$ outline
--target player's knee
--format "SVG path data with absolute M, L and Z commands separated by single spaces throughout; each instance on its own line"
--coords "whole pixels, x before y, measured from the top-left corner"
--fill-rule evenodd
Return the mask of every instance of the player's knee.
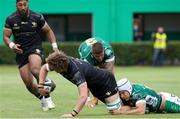
M 120 99 L 120 98 L 117 99 L 111 102 L 107 103 L 106 103 L 108 111 L 109 110 L 119 110 L 122 106 L 123 105 Z

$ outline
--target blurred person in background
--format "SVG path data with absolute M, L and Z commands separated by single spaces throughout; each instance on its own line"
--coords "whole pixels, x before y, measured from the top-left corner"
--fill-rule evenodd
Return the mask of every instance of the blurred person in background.
M 154 50 L 153 57 L 152 62 L 153 60 L 153 66 L 159 66 L 163 64 L 164 62 L 164 54 L 166 49 L 167 37 L 166 32 L 165 34 L 164 29 L 161 25 L 160 27 L 158 27 L 157 31 L 154 35 Z
M 141 84 L 134 84 L 130 83 L 130 81 L 125 78 L 118 81 L 117 82 L 117 87 L 119 91 L 119 95 L 124 105 L 129 106 L 130 106 L 130 108 L 124 111 L 122 107 L 120 110 L 115 110 L 110 112 L 113 114 L 125 114 L 129 115 L 132 114 L 136 114 L 138 115 L 152 112 L 159 113 L 180 113 L 180 98 L 172 94 L 166 92 L 162 92 L 158 93 L 152 89 L 148 87 Z
M 44 81 L 49 71 L 54 71 L 60 74 L 67 80 L 73 84 L 76 85 L 79 93 L 79 97 L 75 106 L 72 110 L 72 111 L 66 114 L 62 115 L 62 117 L 69 117 L 69 118 L 77 116 L 80 112 L 84 106 L 87 100 L 89 91 L 90 90 L 92 94 L 105 104 L 106 104 L 108 110 L 117 110 L 121 108 L 122 104 L 118 93 L 116 81 L 114 76 L 111 72 L 97 68 L 84 61 L 67 56 L 65 53 L 61 52 L 57 53 L 55 52 L 51 54 L 50 54 L 47 59 L 47 63 L 43 65 L 40 71 L 39 80 L 39 86 L 38 84 L 39 92 L 43 95 L 49 94 L 48 93 L 44 88 Z M 66 92 L 64 93 L 68 93 L 68 89 L 64 91 Z
M 143 40 L 142 24 L 143 16 L 140 14 L 136 14 L 134 15 L 133 24 L 133 35 L 134 41 L 137 41 L 138 42 Z
M 42 15 L 33 11 L 29 10 L 28 0 L 16 0 L 16 11 L 6 18 L 6 20 L 3 32 L 3 39 L 6 45 L 8 45 L 16 54 L 16 61 L 19 69 L 20 75 L 26 87 L 30 93 L 31 93 L 41 100 L 41 104 L 43 111 L 46 111 L 55 107 L 55 106 L 50 96 L 51 95 L 43 96 L 39 94 L 37 84 L 33 82 L 33 78 L 34 76 L 38 82 L 39 78 L 39 72 L 43 61 L 42 40 L 40 32 L 43 31 L 47 34 L 48 38 L 52 45 L 52 47 L 55 52 L 59 52 L 55 36 L 53 32 L 47 23 Z M 13 33 L 14 39 L 14 43 L 10 38 Z
M 94 66 L 96 66 L 102 69 L 105 69 L 113 73 L 114 73 L 114 66 L 115 58 L 113 49 L 111 45 L 100 38 L 96 37 L 92 38 L 90 38 L 85 40 L 85 41 L 81 43 L 78 50 L 80 57 L 81 60 L 85 61 Z M 90 101 L 90 97 L 89 96 L 87 103 L 85 104 L 89 107 L 93 107 L 98 104 L 98 102 L 97 98 L 93 96 L 93 97 Z

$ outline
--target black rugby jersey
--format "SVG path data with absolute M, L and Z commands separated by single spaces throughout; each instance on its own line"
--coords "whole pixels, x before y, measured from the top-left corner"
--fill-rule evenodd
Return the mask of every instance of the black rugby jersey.
M 15 44 L 16 43 L 21 45 L 20 49 L 21 47 L 23 50 L 28 49 L 33 46 L 40 46 L 41 48 L 42 42 L 41 33 L 42 35 L 41 29 L 45 24 L 46 22 L 43 16 L 43 15 L 40 14 L 29 10 L 29 14 L 27 18 L 25 19 L 22 17 L 20 15 L 17 11 L 13 13 L 9 16 L 7 17 L 5 25 L 5 28 L 10 29 L 11 29 L 15 40 Z
M 83 83 L 83 82 L 87 82 L 88 87 L 94 87 L 94 84 L 100 83 L 98 84 L 106 85 L 107 82 L 108 84 L 108 80 L 105 80 L 108 78 L 112 76 L 112 81 L 114 77 L 109 71 L 103 69 L 99 69 L 93 66 L 86 62 L 79 59 L 70 58 L 70 61 L 67 72 L 63 72 L 61 73 L 63 76 L 64 77 L 73 83 L 78 86 L 79 85 Z
M 69 69 L 65 72 L 62 72 L 61 75 L 71 82 L 77 86 L 78 86 L 86 81 L 88 89 L 90 90 L 92 94 L 100 100 L 105 103 L 105 98 L 106 98 L 115 94 L 116 92 L 117 94 L 117 86 L 115 78 L 113 74 L 107 70 L 103 69 L 100 69 L 95 67 L 84 61 L 78 59 L 70 58 L 70 62 L 68 68 Z

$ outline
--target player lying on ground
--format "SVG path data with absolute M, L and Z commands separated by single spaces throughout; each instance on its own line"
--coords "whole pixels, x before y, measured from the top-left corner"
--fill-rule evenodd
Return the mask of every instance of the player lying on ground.
M 172 94 L 163 92 L 159 93 L 158 93 L 146 86 L 139 84 L 132 84 L 126 79 L 122 79 L 117 82 L 119 93 L 120 96 L 122 100 L 125 105 L 129 105 L 131 107 L 129 110 L 125 110 L 121 109 L 118 111 L 111 111 L 112 114 L 144 114 L 149 112 L 166 113 L 180 113 L 180 99 L 176 96 Z
M 33 77 L 35 77 L 38 83 L 39 77 L 39 73 L 41 66 L 43 62 L 43 57 L 42 40 L 41 33 L 42 31 L 46 33 L 50 42 L 52 43 L 53 50 L 56 52 L 59 52 L 57 45 L 55 36 L 53 32 L 47 23 L 42 15 L 33 11 L 29 9 L 28 0 L 16 0 L 16 6 L 17 10 L 9 16 L 7 17 L 3 32 L 3 37 L 4 43 L 10 47 L 16 54 L 16 60 L 19 70 L 21 78 L 23 81 L 28 91 L 41 100 L 41 104 L 43 111 L 46 111 L 55 107 L 54 103 L 51 99 L 50 95 L 45 97 L 41 96 L 38 91 L 37 85 L 38 84 L 33 82 Z M 12 34 L 14 37 L 14 43 L 10 38 Z
M 111 45 L 103 40 L 99 38 L 95 37 L 94 38 L 90 38 L 81 43 L 78 50 L 80 56 L 80 60 L 81 59 L 89 63 L 94 66 L 97 66 L 102 69 L 106 69 L 111 72 L 114 73 L 114 66 L 115 58 L 113 50 Z M 88 107 L 93 107 L 98 104 L 98 101 L 96 97 L 93 97 L 92 100 L 88 101 L 87 104 Z
M 73 108 L 72 112 L 62 115 L 62 117 L 73 117 L 77 115 L 81 110 L 85 104 L 86 101 L 88 97 L 88 91 L 90 90 L 92 94 L 100 100 L 107 105 L 107 109 L 112 110 L 118 110 L 121 106 L 121 101 L 117 90 L 117 86 L 116 81 L 114 75 L 110 72 L 106 70 L 99 69 L 95 67 L 94 67 L 88 63 L 81 60 L 72 58 L 73 57 L 68 57 L 67 55 L 62 52 L 58 53 L 53 53 L 48 56 L 47 60 L 47 64 L 43 65 L 40 71 L 39 80 L 39 86 L 38 84 L 40 94 L 45 95 L 48 93 L 43 87 L 45 78 L 46 78 L 48 71 L 52 71 L 53 70 L 60 74 L 72 83 L 76 85 L 79 91 L 79 98 L 77 102 L 75 107 Z

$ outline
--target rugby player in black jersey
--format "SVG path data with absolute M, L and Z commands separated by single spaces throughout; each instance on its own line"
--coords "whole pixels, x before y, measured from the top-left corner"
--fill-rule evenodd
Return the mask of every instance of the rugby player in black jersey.
M 39 92 L 38 91 L 37 84 L 33 82 L 33 75 L 37 80 L 38 82 L 39 78 L 39 73 L 41 66 L 42 61 L 43 63 L 42 42 L 41 31 L 44 31 L 47 35 L 48 38 L 52 45 L 52 47 L 55 52 L 59 52 L 55 36 L 53 32 L 41 14 L 34 12 L 30 10 L 28 4 L 28 0 L 16 0 L 16 6 L 17 10 L 9 16 L 6 19 L 6 21 L 3 32 L 3 39 L 6 45 L 8 45 L 16 54 L 16 61 L 19 68 L 20 75 L 27 89 L 38 98 L 41 99 L 42 108 L 45 112 L 46 111 L 55 107 L 54 103 L 53 103 L 51 98 L 49 95 L 45 97 L 41 96 Z M 14 42 L 10 40 L 10 38 L 13 33 L 14 38 Z
M 104 69 L 99 69 L 95 67 L 84 61 L 70 57 L 63 53 L 64 52 L 58 52 L 60 53 L 53 52 L 55 53 L 50 54 L 47 59 L 47 63 L 42 66 L 40 71 L 39 78 L 39 86 L 38 84 L 39 91 L 41 95 L 47 95 L 48 93 L 49 92 L 44 89 L 44 82 L 48 73 L 48 71 L 52 71 L 53 70 L 58 73 L 59 73 L 68 80 L 72 83 L 76 85 L 79 91 L 79 98 L 75 106 L 72 111 L 72 112 L 62 115 L 62 117 L 73 117 L 77 115 L 81 110 L 85 104 L 86 101 L 88 97 L 88 93 L 90 89 L 92 94 L 104 103 L 106 104 L 108 110 L 117 110 L 121 108 L 121 101 L 118 94 L 116 81 L 114 75 L 110 72 Z

